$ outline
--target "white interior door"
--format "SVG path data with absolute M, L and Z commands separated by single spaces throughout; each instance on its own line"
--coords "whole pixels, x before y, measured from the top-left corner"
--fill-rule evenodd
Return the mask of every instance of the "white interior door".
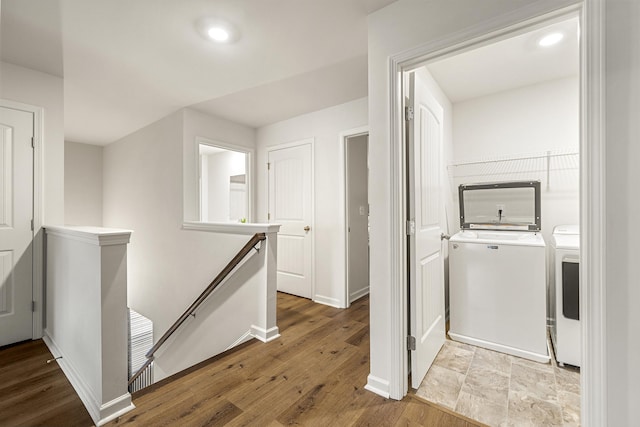
M 411 353 L 412 387 L 418 388 L 445 340 L 444 273 L 441 239 L 442 227 L 441 206 L 443 126 L 443 109 L 430 93 L 424 77 L 418 71 L 410 74 L 410 99 L 409 104 L 414 116 L 408 123 L 409 212 L 413 233 L 409 238 L 410 246 L 410 335 L 415 338 L 415 349 Z
M 0 346 L 32 338 L 32 248 L 33 232 L 30 227 L 33 214 L 33 153 L 32 148 L 33 126 L 33 114 L 0 106 Z
M 313 249 L 312 206 L 313 196 L 312 173 L 312 146 L 309 142 L 300 145 L 268 151 L 269 173 L 269 207 L 268 218 L 270 223 L 282 224 L 278 233 L 277 284 L 277 290 L 306 298 L 312 298 L 312 265 Z

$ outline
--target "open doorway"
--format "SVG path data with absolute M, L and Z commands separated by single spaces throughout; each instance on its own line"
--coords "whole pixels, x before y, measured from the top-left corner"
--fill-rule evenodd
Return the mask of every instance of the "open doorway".
M 198 157 L 199 179 L 199 199 L 200 221 L 205 222 L 220 223 L 237 222 L 242 223 L 251 222 L 252 201 L 251 170 L 251 150 L 230 146 L 226 144 L 199 137 L 196 140 Z
M 345 184 L 345 210 L 346 232 L 345 244 L 346 262 L 346 289 L 345 306 L 349 307 L 351 303 L 369 293 L 369 224 L 368 177 L 369 172 L 368 161 L 368 131 L 344 134 Z
M 466 184 L 485 184 L 509 181 L 540 182 L 542 223 L 539 233 L 546 243 L 538 286 L 540 308 L 535 326 L 544 334 L 548 326 L 557 335 L 556 288 L 548 289 L 546 283 L 560 284 L 555 276 L 556 268 L 543 268 L 555 262 L 556 231 L 567 225 L 578 227 L 580 199 L 579 149 L 580 77 L 578 16 L 571 16 L 538 25 L 505 39 L 415 67 L 406 75 L 404 88 L 411 91 L 416 87 L 412 79 L 417 75 L 445 112 L 440 125 L 443 169 L 437 191 L 445 234 L 456 234 L 465 222 L 459 205 L 458 188 Z M 413 375 L 421 371 L 427 372 L 425 379 L 411 378 L 419 395 L 477 420 L 493 425 L 509 422 L 517 424 L 521 416 L 548 425 L 580 422 L 580 380 L 578 367 L 563 367 L 565 362 L 556 363 L 558 334 L 547 352 L 550 363 L 534 362 L 513 351 L 508 356 L 510 343 L 488 344 L 486 339 L 439 340 L 440 352 L 434 351 L 434 341 L 419 330 L 422 325 L 432 338 L 436 327 L 451 333 L 437 317 L 442 311 L 456 317 L 453 286 L 457 285 L 443 275 L 451 265 L 450 245 L 444 240 L 442 246 L 420 258 L 410 249 L 409 290 L 410 323 L 408 332 L 417 342 L 410 353 Z M 420 163 L 412 170 L 412 159 L 408 161 L 409 180 L 419 183 L 410 189 L 407 219 L 412 228 L 408 242 L 419 241 L 422 228 L 412 213 L 434 215 L 425 201 L 437 193 L 419 185 Z M 510 304 L 498 295 L 488 295 L 489 290 L 477 294 L 471 304 L 457 309 L 479 316 L 491 304 Z M 417 107 L 407 112 L 419 137 L 430 139 L 428 115 L 420 116 Z M 426 279 L 415 274 L 431 260 L 442 258 L 442 272 L 431 269 Z M 492 332 L 512 323 L 509 318 L 497 316 L 500 307 L 493 306 Z M 467 271 L 470 282 L 479 278 L 483 273 Z M 579 347 L 580 324 L 572 331 L 579 338 L 570 345 Z M 421 357 L 420 342 L 432 343 L 423 350 L 431 353 Z M 437 281 L 441 281 L 443 288 L 441 294 L 431 289 Z M 525 407 L 545 408 L 537 414 L 527 412 Z M 406 151 L 415 159 L 420 146 L 412 152 L 411 142 Z M 424 282 L 431 285 L 429 293 L 419 293 Z M 442 294 L 442 310 L 432 302 Z M 499 247 L 490 242 L 484 247 L 494 251 Z M 424 238 L 436 242 L 436 232 Z M 508 203 L 499 210 L 501 215 L 509 209 Z M 473 326 L 481 325 L 485 319 L 479 317 Z M 545 37 L 554 35 L 556 45 Z M 404 94 L 413 99 L 417 96 L 412 92 Z

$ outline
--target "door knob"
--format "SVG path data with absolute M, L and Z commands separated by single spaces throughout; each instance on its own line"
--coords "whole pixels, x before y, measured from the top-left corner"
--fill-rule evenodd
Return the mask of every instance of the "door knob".
M 444 233 L 441 233 L 440 237 L 441 241 L 446 239 L 447 240 L 451 239 L 450 238 L 450 236 Z
M 310 226 L 305 226 L 304 229 L 305 232 L 311 231 L 309 230 L 311 229 Z

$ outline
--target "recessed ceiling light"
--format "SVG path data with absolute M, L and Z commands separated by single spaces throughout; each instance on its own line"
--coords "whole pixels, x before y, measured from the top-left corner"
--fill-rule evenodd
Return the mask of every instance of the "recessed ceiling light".
M 538 45 L 542 47 L 546 47 L 554 45 L 560 42 L 564 37 L 565 36 L 561 33 L 557 32 L 556 33 L 552 33 L 547 35 L 543 37 L 538 41 Z
M 238 40 L 240 36 L 238 29 L 228 21 L 217 18 L 205 17 L 206 18 L 201 18 L 196 21 L 195 26 L 198 33 L 207 40 L 227 44 L 232 43 Z
M 224 42 L 229 40 L 230 36 L 229 32 L 223 28 L 219 27 L 212 27 L 208 29 L 207 33 L 210 38 L 215 41 L 220 42 Z

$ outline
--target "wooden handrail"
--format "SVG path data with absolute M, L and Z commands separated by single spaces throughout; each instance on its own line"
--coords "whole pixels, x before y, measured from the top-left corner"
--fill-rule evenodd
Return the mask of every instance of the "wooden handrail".
M 233 270 L 251 251 L 260 242 L 266 240 L 266 233 L 256 233 L 234 257 L 215 278 L 200 295 L 178 319 L 174 323 L 164 334 L 152 348 L 147 352 L 145 356 L 148 360 L 143 365 L 129 380 L 128 384 L 131 385 L 144 371 L 151 363 L 154 359 L 154 354 L 167 340 L 197 309 L 207 298 L 224 280 Z

